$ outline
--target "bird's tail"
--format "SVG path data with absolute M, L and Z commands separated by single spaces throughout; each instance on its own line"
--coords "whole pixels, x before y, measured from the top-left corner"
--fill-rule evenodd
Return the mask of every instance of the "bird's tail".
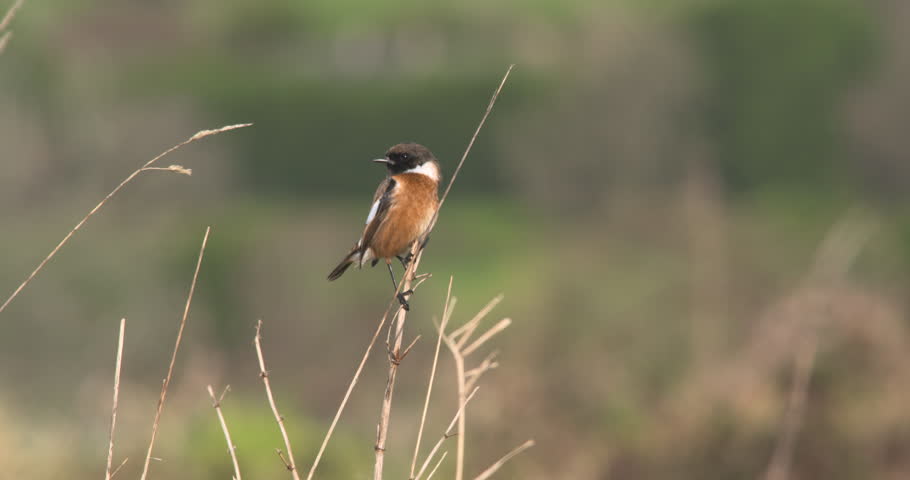
M 359 261 L 360 253 L 357 249 L 355 249 L 347 255 L 345 257 L 332 271 L 327 277 L 328 281 L 333 281 L 337 279 L 354 263 Z

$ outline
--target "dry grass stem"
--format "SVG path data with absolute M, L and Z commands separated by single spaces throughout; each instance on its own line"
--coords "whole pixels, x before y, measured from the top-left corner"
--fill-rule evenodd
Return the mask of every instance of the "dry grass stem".
M 198 132 L 188 139 L 172 147 L 150 160 L 123 180 L 119 185 L 106 196 L 86 215 L 76 225 L 39 264 L 31 273 L 0 306 L 1 314 L 10 303 L 32 280 L 71 238 L 101 207 L 137 176 L 141 173 L 150 169 L 151 165 L 167 155 L 188 144 L 208 136 L 249 126 L 253 123 L 243 124 L 231 125 L 212 130 L 205 130 Z
M 125 324 L 126 318 L 121 318 L 120 325 L 117 354 L 115 364 L 115 370 L 113 394 L 111 419 L 111 423 L 109 435 L 109 444 L 105 475 L 106 480 L 111 480 L 113 474 L 111 469 L 112 463 L 114 444 L 114 435 L 117 415 L 122 358 L 125 330 Z
M 492 337 L 506 328 L 511 325 L 511 319 L 507 318 L 501 320 L 489 330 L 482 335 L 470 345 L 464 348 L 461 353 L 465 356 L 468 356 Z
M 431 450 L 422 464 L 420 469 L 415 477 L 415 480 L 419 480 L 426 469 L 445 440 L 453 436 L 451 432 L 452 429 L 459 420 L 463 416 L 467 406 L 476 393 L 479 387 L 476 387 L 465 399 L 460 405 L 458 410 L 443 434 Z
M 529 440 L 508 453 L 499 460 L 489 467 L 473 480 L 486 480 L 491 476 L 509 460 L 523 451 L 535 445 L 534 440 Z
M 434 467 L 429 473 L 426 480 L 430 480 L 434 475 L 438 469 L 441 465 L 448 453 L 448 451 L 445 451 L 441 456 Z
M 460 403 L 466 403 L 467 387 L 464 358 L 457 346 L 452 340 L 445 338 L 445 341 L 453 356 L 456 372 L 457 390 L 458 398 Z M 465 413 L 458 417 L 458 433 L 456 455 L 456 473 L 455 480 L 463 480 L 465 448 L 466 424 Z
M 469 380 L 465 365 L 466 357 L 491 338 L 509 326 L 511 322 L 509 319 L 503 319 L 473 342 L 469 347 L 465 348 L 481 322 L 502 299 L 502 294 L 493 299 L 470 320 L 451 334 L 447 335 L 441 330 L 444 340 L 453 357 L 456 374 L 457 388 L 459 402 L 463 402 L 468 392 L 476 383 L 484 372 L 497 366 L 493 360 L 495 352 L 482 362 L 480 366 L 470 371 L 471 375 Z M 458 418 L 458 434 L 456 456 L 456 480 L 462 480 L 464 473 L 465 441 L 466 432 L 466 413 Z
M 501 294 L 495 297 L 486 305 L 469 321 L 454 331 L 449 335 L 453 340 L 457 340 L 459 347 L 463 347 L 467 342 L 467 341 L 482 320 L 503 300 L 504 296 Z M 459 341 L 458 337 L 462 337 Z
M 451 275 L 444 306 L 441 326 L 440 326 L 431 369 L 430 377 L 428 383 L 426 396 L 418 431 L 413 455 L 411 465 L 409 479 L 413 480 L 415 477 L 415 470 L 427 414 L 438 363 L 438 359 L 441 348 L 443 333 L 447 324 L 450 314 L 451 293 L 453 281 L 453 277 Z
M 111 474 L 110 478 L 113 479 L 116 475 L 128 461 L 129 457 L 126 457 L 120 464 Z
M 381 480 L 383 471 L 387 437 L 389 427 L 393 394 L 398 368 L 404 357 L 401 348 L 403 337 L 403 331 L 408 311 L 403 308 L 399 308 L 394 326 L 395 330 L 394 346 L 390 346 L 388 353 L 389 365 L 388 378 L 380 413 L 380 417 L 377 427 L 377 436 L 374 448 L 375 456 L 373 480 Z M 412 282 L 414 274 L 421 258 L 420 252 L 418 252 L 406 271 L 404 277 L 395 292 L 412 290 Z M 417 241 L 414 248 L 419 248 Z
M 441 198 L 436 212 L 431 222 L 427 234 L 433 230 L 438 219 L 439 213 L 451 189 L 453 184 L 459 173 L 479 134 L 491 112 L 503 88 L 515 65 L 511 64 L 507 69 L 498 86 L 491 97 L 487 107 L 459 162 L 456 167 L 450 180 Z
M 190 287 L 177 335 L 174 348 L 166 376 L 162 383 L 162 387 L 154 419 L 151 437 L 141 477 L 142 480 L 146 480 L 153 449 L 156 438 L 169 384 L 171 380 L 176 359 L 190 309 L 199 273 L 210 232 L 211 227 L 207 227 L 201 245 Z
M 375 331 L 365 351 L 339 406 L 310 469 L 307 476 L 307 480 L 311 480 L 318 465 L 343 411 L 357 382 L 374 345 L 387 319 L 392 307 L 392 303 L 390 302 Z
M 266 368 L 261 346 L 261 331 L 262 321 L 258 320 L 255 333 L 254 342 L 260 368 L 260 376 L 263 381 L 270 406 L 277 422 L 287 450 L 287 460 L 285 461 L 279 449 L 278 453 L 295 480 L 299 480 L 299 475 L 294 461 L 292 449 L 289 438 L 284 423 L 284 417 L 279 414 L 270 385 L 269 375 Z
M 233 443 L 221 408 L 221 404 L 225 395 L 230 388 L 228 385 L 219 398 L 216 399 L 212 386 L 208 384 L 207 389 L 213 403 L 213 407 L 215 410 L 221 425 L 232 461 L 235 474 L 234 477 L 235 480 L 241 480 L 241 475 L 238 461 L 236 455 L 236 447 Z
M 466 383 L 465 390 L 471 390 L 485 372 L 498 367 L 500 365 L 493 360 L 498 355 L 498 351 L 493 351 L 484 359 L 478 367 L 465 372 Z

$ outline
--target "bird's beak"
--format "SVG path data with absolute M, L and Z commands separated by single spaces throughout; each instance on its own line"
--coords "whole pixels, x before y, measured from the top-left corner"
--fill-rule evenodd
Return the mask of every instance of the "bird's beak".
M 392 162 L 387 158 L 378 158 L 371 161 L 378 163 L 384 163 L 389 164 Z

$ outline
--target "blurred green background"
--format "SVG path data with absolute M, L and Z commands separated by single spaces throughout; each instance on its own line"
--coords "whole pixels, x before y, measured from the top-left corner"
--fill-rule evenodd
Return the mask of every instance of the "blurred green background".
M 424 335 L 399 371 L 387 457 L 387 478 L 406 478 L 434 345 L 433 318 L 440 316 L 449 274 L 459 301 L 452 322 L 463 323 L 500 291 L 506 296 L 486 324 L 507 316 L 515 322 L 485 350 L 499 349 L 500 367 L 485 376 L 468 416 L 467 472 L 470 477 L 531 436 L 538 445 L 510 462 L 497 477 L 528 479 L 738 479 L 764 476 L 785 422 L 795 357 L 817 338 L 819 343 L 790 468 L 792 479 L 893 479 L 910 477 L 910 356 L 907 291 L 910 281 L 910 134 L 910 3 L 903 0 L 551 0 L 490 2 L 205 0 L 26 2 L 10 27 L 15 33 L 0 60 L 0 292 L 11 292 L 89 208 L 142 163 L 200 129 L 249 121 L 256 125 L 195 143 L 162 161 L 193 168 L 192 178 L 165 172 L 144 172 L 88 223 L 0 317 L 0 467 L 8 478 L 96 478 L 103 474 L 118 320 L 128 318 L 115 461 L 130 459 L 118 478 L 137 477 L 202 234 L 208 224 L 213 230 L 164 414 L 151 472 L 153 478 L 229 478 L 232 468 L 204 385 L 232 385 L 223 405 L 245 477 L 286 477 L 273 449 L 282 445 L 262 391 L 251 343 L 256 319 L 263 318 L 265 355 L 300 465 L 308 468 L 390 293 L 386 272 L 379 268 L 350 273 L 332 285 L 324 277 L 357 237 L 382 168 L 368 162 L 396 142 L 417 141 L 433 149 L 449 177 L 508 63 L 518 64 L 449 197 L 420 269 L 435 274 L 415 296 L 407 332 Z M 386 360 L 379 342 L 316 477 L 365 479 L 372 470 L 375 426 L 386 378 Z M 456 408 L 453 366 L 445 351 L 424 442 L 434 442 Z M 452 477 L 453 440 L 449 456 L 439 478 Z

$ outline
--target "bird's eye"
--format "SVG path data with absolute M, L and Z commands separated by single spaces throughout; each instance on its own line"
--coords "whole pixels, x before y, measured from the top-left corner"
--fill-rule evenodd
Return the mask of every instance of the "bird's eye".
M 411 156 L 407 153 L 401 153 L 400 156 L 401 160 L 408 160 L 410 157 Z

